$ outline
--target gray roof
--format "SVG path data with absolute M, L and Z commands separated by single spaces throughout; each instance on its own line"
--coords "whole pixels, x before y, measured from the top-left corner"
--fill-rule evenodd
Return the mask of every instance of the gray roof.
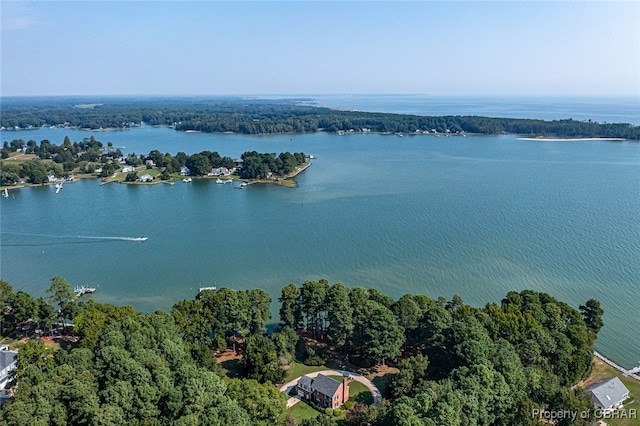
M 600 381 L 588 387 L 587 390 L 592 396 L 593 402 L 598 404 L 602 407 L 606 408 L 624 401 L 629 395 L 629 391 L 620 380 L 618 377 L 614 377 Z
M 308 389 L 310 389 L 313 381 L 311 378 L 305 375 L 299 379 L 298 384 L 300 386 L 302 386 Z
M 312 389 L 324 395 L 331 397 L 335 394 L 339 387 L 342 383 L 321 374 L 317 374 L 319 375 L 313 380 L 312 385 Z
M 0 351 L 0 370 L 3 370 L 14 362 L 18 352 L 17 351 L 1 350 Z

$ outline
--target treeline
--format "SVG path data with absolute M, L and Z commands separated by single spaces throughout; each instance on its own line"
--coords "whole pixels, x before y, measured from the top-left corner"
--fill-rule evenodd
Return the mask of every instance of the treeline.
M 530 119 L 494 118 L 475 116 L 421 116 L 415 115 L 336 110 L 306 105 L 297 100 L 252 100 L 228 98 L 188 98 L 106 99 L 104 103 L 78 108 L 78 104 L 86 100 L 62 98 L 58 99 L 30 100 L 10 98 L 3 102 L 3 112 L 0 125 L 9 129 L 48 126 L 68 126 L 92 129 L 105 128 L 126 128 L 142 124 L 172 126 L 179 130 L 192 130 L 206 132 L 230 132 L 246 134 L 273 134 L 314 132 L 322 130 L 329 132 L 367 131 L 412 133 L 417 132 L 498 134 L 510 133 L 534 136 L 588 137 L 612 137 L 640 140 L 640 127 L 624 123 L 601 123 L 568 119 L 551 121 Z
M 5 326 L 3 334 L 18 338 L 37 329 L 44 335 L 62 335 L 63 331 L 56 310 L 64 310 L 64 316 L 73 320 L 77 343 L 61 341 L 62 349 L 55 350 L 45 345 L 42 340 L 31 340 L 20 346 L 10 386 L 15 385 L 14 397 L 1 406 L 0 423 L 4 425 L 164 425 L 277 425 L 286 423 L 286 395 L 269 383 L 263 384 L 251 379 L 226 380 L 211 350 L 203 359 L 185 333 L 184 323 L 178 321 L 175 314 L 159 311 L 149 314 L 140 313 L 130 307 L 77 301 L 68 282 L 60 277 L 54 277 L 48 291 L 51 295 L 47 300 L 35 299 L 21 291 L 15 293 L 8 283 L 0 280 L 0 303 L 3 308 L 0 315 Z M 266 314 L 247 312 L 247 332 L 261 336 Z M 237 294 L 254 308 L 260 300 L 271 301 L 260 289 Z M 226 311 L 231 311 L 230 298 L 220 302 Z M 240 321 L 228 326 L 244 326 Z M 224 292 L 214 296 L 223 299 Z M 195 351 L 200 357 L 190 355 Z M 212 301 L 208 308 L 217 304 Z
M 90 302 L 76 302 L 65 279 L 54 277 L 47 302 L 13 290 L 8 283 L 0 282 L 0 300 L 5 334 L 24 332 L 24 322 L 35 321 L 44 330 L 72 318 L 79 341 L 55 352 L 32 340 L 20 349 L 14 377 L 17 384 L 15 398 L 2 407 L 0 418 L 7 424 L 221 424 L 296 425 L 296 421 L 286 415 L 284 394 L 271 384 L 282 382 L 294 359 L 314 366 L 337 362 L 348 369 L 392 362 L 400 371 L 391 378 L 382 406 L 353 405 L 346 413 L 346 425 L 478 425 L 545 424 L 532 415 L 534 409 L 587 412 L 593 408 L 590 399 L 572 386 L 590 373 L 593 345 L 601 326 L 603 312 L 598 301 L 591 299 L 577 310 L 547 294 L 529 290 L 508 293 L 502 301 L 477 308 L 467 305 L 456 295 L 450 300 L 410 294 L 394 299 L 374 289 L 352 288 L 322 280 L 283 286 L 279 300 L 280 327 L 276 332 L 265 334 L 270 317 L 270 296 L 262 290 L 204 290 L 195 299 L 176 302 L 170 314 L 162 311 L 144 315 L 130 308 Z M 230 347 L 242 354 L 238 378 L 226 381 L 213 353 Z M 305 426 L 336 424 L 331 418 L 322 416 L 300 423 Z
M 277 156 L 274 154 L 259 153 L 255 151 L 243 153 L 242 158 L 243 162 L 240 171 L 240 177 L 248 179 L 264 179 L 276 175 L 282 177 L 294 172 L 297 168 L 301 166 L 306 162 L 306 158 L 305 154 L 301 152 L 292 154 L 288 152 L 281 153 Z
M 442 298 L 434 300 L 427 296 L 407 294 L 396 300 L 374 289 L 351 288 L 321 280 L 305 282 L 301 287 L 291 284 L 282 289 L 280 315 L 282 325 L 310 333 L 320 343 L 307 347 L 308 355 L 321 363 L 338 353 L 346 353 L 350 362 L 363 367 L 398 359 L 399 372 L 393 379 L 387 396 L 391 402 L 381 408 L 359 406 L 348 412 L 348 424 L 391 425 L 411 425 L 540 424 L 531 414 L 533 408 L 587 412 L 593 408 L 590 399 L 569 387 L 589 375 L 593 353 L 593 343 L 602 325 L 602 310 L 597 300 L 590 300 L 578 310 L 546 294 L 528 290 L 508 293 L 500 304 L 490 303 L 483 308 L 469 307 L 456 295 L 449 301 Z

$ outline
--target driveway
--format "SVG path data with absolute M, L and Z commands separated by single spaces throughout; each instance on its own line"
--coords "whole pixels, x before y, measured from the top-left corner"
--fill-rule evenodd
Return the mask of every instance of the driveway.
M 306 374 L 308 376 L 313 378 L 320 374 L 327 376 L 332 375 L 337 375 L 342 376 L 347 375 L 350 381 L 356 381 L 362 383 L 371 392 L 373 399 L 375 405 L 380 405 L 381 399 L 382 399 L 381 394 L 377 387 L 369 380 L 365 377 L 357 373 L 341 370 L 324 370 Z M 301 376 L 285 384 L 280 387 L 280 391 L 284 392 L 288 395 L 289 393 L 296 385 Z M 287 409 L 300 401 L 300 397 L 296 395 L 297 396 L 290 397 L 287 403 Z

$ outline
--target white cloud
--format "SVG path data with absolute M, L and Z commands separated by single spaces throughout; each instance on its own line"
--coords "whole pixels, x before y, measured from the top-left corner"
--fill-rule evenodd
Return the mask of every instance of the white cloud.
M 13 31 L 31 28 L 37 25 L 38 21 L 35 14 L 29 5 L 24 2 L 8 2 L 2 1 L 0 4 L 1 25 L 2 31 Z

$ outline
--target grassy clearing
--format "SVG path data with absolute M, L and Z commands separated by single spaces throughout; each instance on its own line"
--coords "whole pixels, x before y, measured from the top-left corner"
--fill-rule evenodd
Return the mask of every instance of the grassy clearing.
M 361 383 L 356 381 L 349 381 L 349 400 L 350 400 L 356 403 L 360 402 L 369 405 L 373 404 L 373 397 L 371 393 L 367 387 Z M 331 375 L 327 377 L 329 377 L 342 383 L 343 376 Z
M 367 405 L 372 405 L 374 401 L 371 393 L 367 387 L 361 383 L 352 380 L 349 384 L 349 400 L 350 400 L 356 403 L 363 403 Z
M 306 403 L 301 401 L 286 411 L 293 416 L 298 422 L 302 422 L 303 420 L 317 417 L 320 413 Z
M 291 367 L 288 371 L 284 383 L 288 382 L 300 376 L 313 372 L 325 370 L 329 369 L 328 367 L 323 365 L 319 366 L 308 366 L 298 362 L 294 362 Z
M 3 159 L 3 161 L 5 161 L 9 164 L 13 164 L 20 165 L 25 162 L 29 160 L 33 159 L 37 157 L 35 154 L 25 154 L 14 152 L 12 152 L 7 159 Z
M 612 426 L 640 426 L 640 381 L 625 376 L 598 358 L 594 356 L 594 367 L 589 377 L 583 382 L 582 387 L 585 388 L 593 383 L 606 378 L 617 376 L 629 390 L 631 396 L 624 405 L 627 414 L 634 413 L 630 410 L 635 410 L 635 419 L 629 418 L 624 418 L 614 419 L 616 418 L 604 419 L 606 423 Z

